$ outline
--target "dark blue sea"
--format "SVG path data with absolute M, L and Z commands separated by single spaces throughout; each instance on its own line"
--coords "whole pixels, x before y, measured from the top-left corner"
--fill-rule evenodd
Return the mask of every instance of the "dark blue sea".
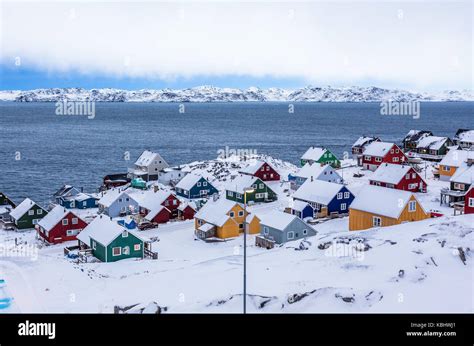
M 338 156 L 350 150 L 351 144 L 362 134 L 381 136 L 383 140 L 399 142 L 410 129 L 425 129 L 433 131 L 435 135 L 452 137 L 458 128 L 473 128 L 474 102 L 448 103 L 422 103 L 420 118 L 415 120 L 410 116 L 381 116 L 379 103 L 294 103 L 294 113 L 289 113 L 288 103 L 185 103 L 184 113 L 180 113 L 180 104 L 146 103 L 97 103 L 95 119 L 89 119 L 85 116 L 67 116 L 55 115 L 55 103 L 25 103 L 1 102 L 0 107 L 0 189 L 18 203 L 27 196 L 40 203 L 44 203 L 50 199 L 52 193 L 64 183 L 72 184 L 91 192 L 96 190 L 105 174 L 125 171 L 144 149 L 158 151 L 171 165 L 216 158 L 218 149 L 249 149 L 295 163 L 309 146 L 327 146 Z M 124 160 L 124 152 L 130 152 L 131 161 Z

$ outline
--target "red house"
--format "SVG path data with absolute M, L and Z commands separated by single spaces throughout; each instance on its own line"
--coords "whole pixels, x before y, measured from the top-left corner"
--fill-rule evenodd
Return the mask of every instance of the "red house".
M 411 166 L 400 164 L 382 163 L 372 175 L 369 180 L 371 185 L 379 186 L 414 192 L 426 192 L 427 184 L 415 170 Z
M 188 220 L 193 219 L 197 209 L 195 204 L 191 202 L 192 203 L 187 203 L 185 204 L 183 203 L 179 206 L 178 211 L 179 218 L 182 220 Z
M 53 244 L 61 243 L 65 241 L 76 240 L 76 235 L 86 227 L 87 223 L 71 211 L 63 207 L 58 205 L 49 212 L 45 217 L 41 219 L 35 227 L 40 237 L 47 242 Z
M 279 173 L 269 164 L 263 161 L 258 161 L 254 164 L 252 164 L 240 171 L 240 173 L 257 177 L 264 181 L 279 181 L 280 177 Z
M 471 187 L 468 191 L 465 196 L 464 205 L 464 213 L 467 214 L 473 214 L 474 212 L 474 188 L 472 185 Z
M 172 219 L 178 218 L 180 202 L 174 193 L 163 190 L 152 191 L 151 189 L 138 194 L 133 194 L 133 196 L 138 202 L 140 206 L 140 214 L 150 221 L 158 223 L 165 223 Z
M 407 158 L 401 149 L 394 143 L 382 142 L 371 142 L 366 148 L 363 155 L 362 163 L 362 167 L 369 170 L 374 171 L 383 163 L 403 164 L 409 160 Z

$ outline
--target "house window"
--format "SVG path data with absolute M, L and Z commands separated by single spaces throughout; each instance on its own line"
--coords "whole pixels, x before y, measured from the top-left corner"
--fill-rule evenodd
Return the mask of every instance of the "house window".
M 201 182 L 198 182 L 197 185 L 197 187 L 201 187 Z
M 274 176 L 272 172 L 270 175 L 270 178 L 273 178 Z
M 266 168 L 267 171 L 270 171 L 270 167 L 268 165 Z
M 263 228 L 264 234 L 268 235 L 269 233 L 269 228 L 265 226 Z
M 373 226 L 376 227 L 382 226 L 382 221 L 380 217 L 378 217 L 374 216 L 373 219 Z
M 122 236 L 123 238 L 128 237 L 128 232 L 127 231 L 123 231 L 122 234 Z
M 409 204 L 409 212 L 413 212 L 416 211 L 416 201 L 410 201 Z
M 232 210 L 229 214 L 230 217 L 233 218 L 235 217 L 235 214 Z
M 72 224 L 74 225 L 78 224 L 78 218 L 72 218 Z
M 177 205 L 177 200 L 173 200 L 173 205 Z
M 75 235 L 79 233 L 79 230 L 67 230 L 66 234 L 68 235 L 66 236 L 71 236 Z
M 87 202 L 85 200 L 83 203 L 84 208 L 86 205 L 87 207 Z
M 244 227 L 243 223 L 239 224 L 239 229 L 243 229 Z
M 34 215 L 35 211 L 32 209 L 28 211 L 28 215 Z
M 460 183 L 454 183 L 454 189 L 459 190 L 464 190 L 465 185 Z
M 365 157 L 364 157 L 366 161 L 370 161 L 371 160 L 371 156 L 366 155 Z
M 203 186 L 207 186 L 207 182 L 203 182 L 202 184 Z
M 399 149 L 395 149 L 395 153 L 399 153 Z
M 37 209 L 37 215 L 39 215 L 43 214 L 43 210 L 41 209 Z
M 291 231 L 287 233 L 287 239 L 289 240 L 294 239 L 294 233 L 295 232 Z
M 380 157 L 376 157 L 375 160 L 377 162 L 382 162 L 382 158 Z
M 128 202 L 131 200 L 127 197 L 126 199 L 125 197 L 125 201 Z
M 141 249 L 141 244 L 135 244 L 134 247 L 134 251 L 140 251 Z
M 395 162 L 399 162 L 399 158 L 397 157 L 393 157 L 392 161 Z
M 240 199 L 242 196 L 240 193 L 236 193 L 236 198 Z
M 394 149 L 391 149 L 390 152 L 392 155 L 394 153 Z
M 262 182 L 260 185 L 259 183 L 259 188 L 262 189 L 264 189 L 264 185 Z
M 255 189 L 257 189 L 257 184 L 253 184 L 252 187 Z
M 68 226 L 68 219 L 63 219 L 62 221 L 62 225 L 66 226 L 67 224 Z
M 233 192 L 232 191 L 228 191 L 228 196 L 232 196 L 231 197 L 233 196 Z
M 408 180 L 410 179 L 410 174 L 406 174 L 405 178 Z
M 408 187 L 410 190 L 415 189 L 417 188 L 418 184 L 416 183 L 411 183 L 413 184 L 409 184 Z
M 95 206 L 99 205 L 98 204 L 98 200 L 95 200 L 94 203 Z
M 412 173 L 412 179 L 415 179 L 416 177 L 416 173 Z
M 342 203 L 340 207 L 341 211 L 345 211 L 347 208 L 347 204 L 346 203 Z
M 121 199 L 120 197 L 118 200 L 119 203 L 122 203 L 123 201 L 122 197 Z
M 122 251 L 121 247 L 114 247 L 112 250 L 113 257 L 114 256 L 120 256 L 122 252 Z
M 303 235 L 307 235 L 308 232 L 307 229 L 304 229 L 303 231 Z
M 350 197 L 350 193 L 348 192 L 344 192 L 344 199 L 348 199 Z
M 468 200 L 468 203 L 469 207 L 474 207 L 474 198 L 470 197 Z
M 72 209 L 73 208 L 75 207 L 75 201 L 71 201 L 70 205 Z
M 130 253 L 130 248 L 131 247 L 127 246 L 123 248 L 123 254 L 125 255 L 129 255 Z
M 449 172 L 451 167 L 449 166 L 443 166 L 443 170 Z
M 97 246 L 95 245 L 97 245 L 95 241 L 94 242 L 93 240 L 92 245 L 93 250 L 96 250 Z
M 33 219 L 32 223 L 35 225 L 39 223 L 38 222 L 41 220 L 39 219 Z
M 342 199 L 343 198 L 343 194 L 344 193 L 340 192 L 338 193 L 337 194 L 337 199 Z
M 242 217 L 244 215 L 244 211 L 239 211 L 238 214 L 239 217 Z

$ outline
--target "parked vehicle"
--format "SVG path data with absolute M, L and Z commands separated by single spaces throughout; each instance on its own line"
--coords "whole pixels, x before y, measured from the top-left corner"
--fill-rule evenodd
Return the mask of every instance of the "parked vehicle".
M 138 229 L 143 230 L 151 229 L 154 228 L 158 227 L 158 223 L 146 221 L 142 221 L 138 226 Z

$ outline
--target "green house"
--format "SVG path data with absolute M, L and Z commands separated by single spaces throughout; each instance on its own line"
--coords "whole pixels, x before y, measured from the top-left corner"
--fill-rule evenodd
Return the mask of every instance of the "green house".
M 99 215 L 82 231 L 81 231 L 77 237 L 80 247 L 85 247 L 90 249 L 93 256 L 103 262 L 113 262 L 130 258 L 145 258 L 145 248 L 147 241 L 135 232 L 127 229 L 109 217 L 104 215 Z
M 0 206 L 8 205 L 14 208 L 16 207 L 15 203 L 6 195 L 4 193 L 0 192 Z
M 246 201 L 247 203 L 251 202 L 256 203 L 265 202 L 269 202 L 277 200 L 277 194 L 264 182 L 260 179 L 256 177 L 247 175 L 239 175 L 233 180 L 229 183 L 226 189 L 226 199 L 240 203 L 244 203 L 244 193 L 245 189 L 250 188 L 254 190 L 251 192 L 247 192 L 246 197 Z
M 330 150 L 326 148 L 316 147 L 311 147 L 302 155 L 300 162 L 302 167 L 307 163 L 314 164 L 312 163 L 329 164 L 335 168 L 339 168 L 341 165 L 340 161 L 337 158 Z
M 17 229 L 25 229 L 34 228 L 37 223 L 45 216 L 47 215 L 47 211 L 31 200 L 31 199 L 27 198 L 10 212 L 10 216 L 15 225 Z

